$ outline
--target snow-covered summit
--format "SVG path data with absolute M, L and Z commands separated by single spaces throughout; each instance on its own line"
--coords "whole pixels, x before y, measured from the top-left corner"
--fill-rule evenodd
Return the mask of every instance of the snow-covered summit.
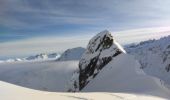
M 85 51 L 90 52 L 92 53 L 97 51 L 98 50 L 99 51 L 103 49 L 107 49 L 108 48 L 113 44 L 123 52 L 125 53 L 125 51 L 116 41 L 111 34 L 112 33 L 107 30 L 105 30 L 99 33 L 91 39 L 87 47 L 87 50 Z
M 89 83 L 90 79 L 95 77 L 103 67 L 107 64 L 117 56 L 122 53 L 125 53 L 125 51 L 116 41 L 112 36 L 110 32 L 106 30 L 99 33 L 91 39 L 88 45 L 86 50 L 83 54 L 79 62 L 79 70 L 78 74 L 79 78 L 78 79 L 80 80 L 76 80 L 76 81 L 72 83 L 74 83 L 74 87 L 73 91 L 77 90 L 81 90 Z M 75 76 L 77 76 L 76 74 Z
M 77 48 L 68 49 L 56 60 L 58 61 L 62 61 L 75 60 L 79 60 L 84 52 L 85 50 L 85 48 L 79 47 L 75 47 Z

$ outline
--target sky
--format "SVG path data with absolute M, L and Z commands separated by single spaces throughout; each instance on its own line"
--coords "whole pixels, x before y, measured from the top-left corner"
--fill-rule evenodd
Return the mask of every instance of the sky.
M 153 33 L 151 29 L 155 28 L 159 31 L 169 31 L 170 21 L 170 0 L 0 0 L 0 58 L 6 56 L 19 55 L 19 51 L 22 55 L 40 52 L 47 52 L 62 51 L 68 48 L 78 46 L 85 46 L 90 38 L 97 33 L 101 31 L 106 29 L 112 32 L 115 32 L 114 36 L 119 38 L 117 39 L 124 44 L 132 40 L 137 41 L 136 36 L 142 40 L 148 39 L 148 35 L 153 36 L 160 36 L 163 34 L 157 34 Z M 151 32 L 142 32 L 138 32 L 142 30 L 148 31 L 148 27 Z M 134 33 L 134 29 L 139 29 L 137 33 Z M 130 29 L 132 31 L 126 31 Z

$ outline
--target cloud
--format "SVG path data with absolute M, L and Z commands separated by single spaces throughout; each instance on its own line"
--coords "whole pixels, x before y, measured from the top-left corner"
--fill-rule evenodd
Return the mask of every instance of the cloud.
M 50 26 L 57 27 L 63 25 L 79 25 L 83 27 L 92 28 L 105 28 L 124 29 L 135 28 L 139 27 L 158 26 L 168 26 L 170 21 L 169 19 L 170 15 L 170 11 L 169 7 L 170 1 L 166 0 L 163 3 L 162 0 L 144 0 L 140 1 L 136 0 L 130 0 L 126 1 L 122 0 L 117 1 L 115 0 L 78 0 L 56 0 L 58 1 L 50 0 L 46 1 L 38 0 L 1 0 L 0 9 L 0 26 L 6 27 L 14 32 L 20 32 L 20 30 L 30 31 L 33 32 L 37 30 L 44 30 L 42 29 Z M 55 30 L 55 28 L 51 30 Z
M 52 1 L 42 1 L 36 0 L 38 1 L 31 0 L 15 1 L 15 2 L 11 0 L 7 0 L 2 3 L 2 4 L 7 6 L 2 6 L 0 20 L 1 24 L 7 27 L 14 29 L 29 28 L 27 29 L 41 27 L 45 26 L 52 25 L 69 24 L 67 23 L 76 24 L 89 24 L 91 21 L 91 24 L 96 21 L 100 21 L 98 20 L 102 18 L 96 18 L 93 13 L 97 10 L 91 10 L 90 11 L 89 6 L 85 6 L 85 5 L 77 1 L 77 4 L 76 2 L 71 0 L 69 1 L 64 1 L 64 2 L 61 0 L 56 2 Z M 88 14 L 86 16 L 87 11 L 88 10 Z M 89 9 L 84 9 L 87 7 Z M 82 9 L 81 10 L 77 10 L 80 9 Z M 85 10 L 83 11 L 82 11 L 83 9 Z

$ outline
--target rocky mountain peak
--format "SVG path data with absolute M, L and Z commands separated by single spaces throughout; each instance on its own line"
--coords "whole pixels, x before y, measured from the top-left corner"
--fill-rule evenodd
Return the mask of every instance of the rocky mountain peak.
M 79 88 L 74 90 L 82 90 L 90 81 L 92 79 L 97 75 L 102 68 L 117 56 L 122 53 L 125 53 L 124 49 L 118 44 L 109 31 L 106 30 L 99 33 L 90 40 L 88 45 L 79 62 L 79 73 L 78 71 L 79 76 L 78 82 L 74 82 L 74 87 Z

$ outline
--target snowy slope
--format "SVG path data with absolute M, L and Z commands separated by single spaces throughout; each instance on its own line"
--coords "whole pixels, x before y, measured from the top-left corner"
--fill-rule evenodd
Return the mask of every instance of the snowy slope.
M 79 60 L 84 52 L 86 50 L 84 48 L 80 47 L 75 47 L 77 48 L 68 49 L 56 60 L 58 61 L 62 61 L 75 60 Z
M 52 92 L 47 92 L 34 90 L 21 87 L 17 86 L 7 83 L 0 81 L 0 99 L 3 100 L 165 100 L 168 98 L 163 98 L 154 96 L 146 95 L 133 94 L 127 93 L 112 93 L 106 92 L 84 93 L 62 93 L 56 92 L 58 93 Z
M 0 80 L 15 84 L 26 87 L 40 90 L 51 91 L 67 91 L 67 85 L 69 81 L 74 70 L 78 68 L 78 61 L 69 61 L 61 62 L 63 61 L 57 62 L 54 60 L 52 61 L 43 61 L 25 62 L 18 62 L 4 63 L 0 63 Z
M 137 60 L 139 60 L 141 67 L 147 74 L 158 77 L 166 83 L 170 85 L 170 67 L 170 36 L 166 37 L 165 37 L 158 40 L 153 40 L 145 41 L 139 44 L 127 47 L 126 49 L 130 55 L 131 54 L 134 55 Z
M 82 91 L 85 92 L 97 92 L 99 91 L 104 92 L 127 93 L 132 93 L 157 96 L 168 98 L 170 97 L 170 91 L 165 87 L 164 86 L 159 79 L 154 78 L 150 76 L 145 75 L 143 71 L 140 68 L 140 64 L 131 56 L 127 54 L 123 54 L 119 55 L 102 69 L 96 77 L 92 80 L 89 83 Z

